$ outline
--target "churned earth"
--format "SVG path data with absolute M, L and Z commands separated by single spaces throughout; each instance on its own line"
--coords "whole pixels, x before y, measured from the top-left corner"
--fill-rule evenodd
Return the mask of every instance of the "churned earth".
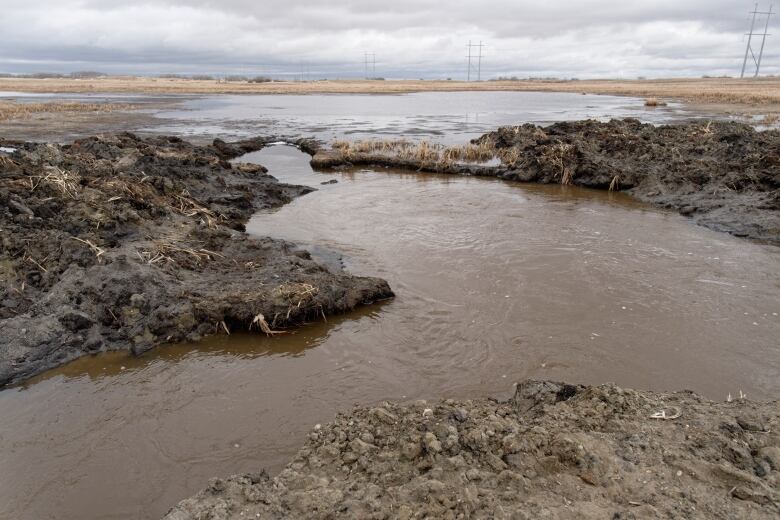
M 205 490 L 175 506 L 166 516 L 165 520 L 265 518 L 505 518 L 522 519 L 755 518 L 776 518 L 780 512 L 780 402 L 760 404 L 741 399 L 720 403 L 708 401 L 690 392 L 663 394 L 622 389 L 614 385 L 576 386 L 551 382 L 526 381 L 517 385 L 514 397 L 505 402 L 489 399 L 432 402 L 388 403 L 340 414 L 329 425 L 314 425 L 304 446 L 280 474 L 272 479 L 265 472 L 213 479 Z
M 245 329 L 272 334 L 285 327 L 393 296 L 387 282 L 333 271 L 311 260 L 308 253 L 282 240 L 254 239 L 244 233 L 244 224 L 256 210 L 278 206 L 309 192 L 313 188 L 281 184 L 258 165 L 228 163 L 228 159 L 266 145 L 265 139 L 230 145 L 215 140 L 214 145 L 195 146 L 175 137 L 140 138 L 130 134 L 76 140 L 71 146 L 0 141 L 0 281 L 0 386 L 19 382 L 40 372 L 82 356 L 108 350 L 128 349 L 138 355 L 162 343 L 197 340 L 205 335 Z

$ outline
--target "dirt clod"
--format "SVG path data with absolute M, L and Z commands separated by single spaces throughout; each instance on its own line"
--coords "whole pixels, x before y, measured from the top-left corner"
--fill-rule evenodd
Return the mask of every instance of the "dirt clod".
M 428 404 L 435 416 L 423 416 L 424 403 L 384 403 L 378 408 L 357 408 L 319 429 L 277 477 L 259 480 L 248 475 L 226 478 L 221 489 L 210 488 L 174 507 L 165 520 L 263 518 L 582 518 L 778 518 L 780 495 L 780 474 L 776 467 L 780 436 L 774 432 L 780 425 L 780 402 L 760 404 L 744 400 L 721 403 L 710 402 L 690 392 L 662 394 L 624 389 L 611 385 L 588 387 L 549 382 L 526 381 L 518 385 L 514 397 L 506 401 L 483 399 L 462 402 L 451 400 Z M 759 432 L 738 427 L 739 417 L 760 416 L 771 432 Z M 656 410 L 674 407 L 685 410 L 685 416 L 669 421 L 655 421 L 648 418 Z M 370 431 L 372 443 L 366 444 L 360 437 Z

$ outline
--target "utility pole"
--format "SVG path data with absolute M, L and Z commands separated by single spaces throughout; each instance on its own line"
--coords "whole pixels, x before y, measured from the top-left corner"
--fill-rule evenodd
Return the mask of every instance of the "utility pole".
M 765 45 L 766 38 L 768 34 L 768 28 L 771 15 L 773 14 L 772 11 L 773 6 L 771 2 L 770 3 L 769 9 L 766 15 L 766 21 L 764 33 L 762 36 L 762 41 L 759 54 L 758 60 L 756 65 L 756 69 L 754 77 L 758 77 Z
M 772 4 L 770 2 L 769 10 L 765 12 L 758 12 L 758 5 L 756 2 L 752 16 L 750 31 L 747 35 L 748 37 L 740 78 L 744 78 L 749 55 L 752 59 L 755 66 L 755 71 L 753 77 L 757 77 L 760 71 L 761 62 L 766 39 L 768 35 L 768 27 L 773 8 Z M 766 17 L 765 29 L 763 33 L 754 33 L 756 19 L 757 15 L 767 16 Z M 762 42 L 758 58 L 757 59 L 752 48 L 752 37 L 755 36 L 762 36 Z
M 472 44 L 472 40 L 469 40 L 468 47 L 468 53 L 467 58 L 468 58 L 467 81 L 471 82 L 471 76 L 474 69 L 472 63 L 472 59 L 476 59 L 477 61 L 476 73 L 477 77 L 477 81 L 481 81 L 481 63 L 483 55 L 482 52 L 483 44 L 481 40 L 478 44 Z M 478 54 L 472 54 L 472 48 L 478 48 Z
M 376 60 L 375 53 L 371 53 L 365 52 L 364 55 L 364 78 L 369 79 L 372 77 L 376 77 Z M 371 68 L 372 72 L 372 76 L 369 76 L 369 61 L 371 61 L 372 66 Z

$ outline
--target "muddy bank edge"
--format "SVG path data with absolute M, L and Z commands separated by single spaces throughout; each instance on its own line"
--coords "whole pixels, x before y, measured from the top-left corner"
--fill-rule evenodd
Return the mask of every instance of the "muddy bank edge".
M 336 313 L 394 295 L 385 281 L 329 271 L 293 244 L 281 240 L 248 237 L 243 226 L 255 211 L 281 205 L 314 189 L 280 183 L 258 165 L 228 163 L 228 159 L 261 148 L 274 139 L 255 139 L 240 143 L 195 146 L 175 137 L 140 138 L 132 134 L 81 139 L 68 146 L 0 141 L 0 258 L 0 386 L 16 383 L 85 354 L 125 348 L 138 355 L 162 343 L 197 340 L 205 335 L 239 330 L 274 331 Z

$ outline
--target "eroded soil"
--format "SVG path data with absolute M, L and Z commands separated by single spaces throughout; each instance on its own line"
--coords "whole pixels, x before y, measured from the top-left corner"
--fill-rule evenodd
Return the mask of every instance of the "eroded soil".
M 662 394 L 622 389 L 613 385 L 586 387 L 547 382 L 527 381 L 518 385 L 514 397 L 505 402 L 488 399 L 461 401 L 387 403 L 371 408 L 357 408 L 324 426 L 315 425 L 302 449 L 279 475 L 271 479 L 265 472 L 211 480 L 208 488 L 172 509 L 165 520 L 263 518 L 614 518 L 777 518 L 780 493 L 780 407 L 777 402 L 762 404 L 741 400 L 716 404 L 689 392 Z
M 19 382 L 37 373 L 89 353 L 125 348 L 138 355 L 162 343 L 195 340 L 205 335 L 240 330 L 271 331 L 353 308 L 360 304 L 393 296 L 388 284 L 380 279 L 355 277 L 320 266 L 295 245 L 279 240 L 248 238 L 243 225 L 256 210 L 278 206 L 313 189 L 280 183 L 258 165 L 230 164 L 227 159 L 265 146 L 265 139 L 229 145 L 216 140 L 214 145 L 195 146 L 174 137 L 142 139 L 131 134 L 77 140 L 71 145 L 0 142 L 0 202 L 0 386 Z
M 544 127 L 529 124 L 501 128 L 476 139 L 472 144 L 492 147 L 500 161 L 497 165 L 465 164 L 441 160 L 447 157 L 448 151 L 433 155 L 421 153 L 418 157 L 400 157 L 391 153 L 377 152 L 346 154 L 337 148 L 320 150 L 312 159 L 312 166 L 323 169 L 355 164 L 398 167 L 452 174 L 491 176 L 513 181 L 568 184 L 598 189 L 625 191 L 642 200 L 675 210 L 692 218 L 697 223 L 719 231 L 780 244 L 780 130 L 759 132 L 748 125 L 731 122 L 691 123 L 659 126 L 643 124 L 633 118 L 604 123 L 593 120 L 557 123 Z

